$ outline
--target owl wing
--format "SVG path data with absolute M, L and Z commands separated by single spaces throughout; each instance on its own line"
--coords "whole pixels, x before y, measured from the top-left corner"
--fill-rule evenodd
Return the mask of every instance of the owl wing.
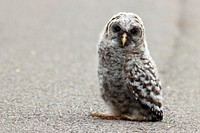
M 134 61 L 135 63 L 132 64 L 132 69 L 130 68 L 127 72 L 128 85 L 127 86 L 135 98 L 135 99 L 140 101 L 142 104 L 146 105 L 151 108 L 153 107 L 157 109 L 158 110 L 160 110 L 162 99 L 161 84 L 158 78 L 157 73 L 155 69 L 156 69 L 153 65 L 153 64 L 150 60 L 146 58 L 142 58 L 142 59 Z

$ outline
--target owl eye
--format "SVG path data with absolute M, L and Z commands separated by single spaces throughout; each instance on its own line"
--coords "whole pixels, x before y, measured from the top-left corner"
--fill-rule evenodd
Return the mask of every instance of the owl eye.
M 117 25 L 113 27 L 113 31 L 116 32 L 120 32 L 121 30 L 121 28 Z
M 135 36 L 136 35 L 139 33 L 139 28 L 135 27 L 130 30 L 131 34 Z

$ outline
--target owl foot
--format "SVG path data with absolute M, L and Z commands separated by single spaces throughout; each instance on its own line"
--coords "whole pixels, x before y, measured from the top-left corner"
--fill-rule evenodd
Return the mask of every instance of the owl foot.
M 163 111 L 161 110 L 159 111 L 153 108 L 151 108 L 150 111 L 148 119 L 148 121 L 161 121 L 163 118 Z
M 122 114 L 121 117 L 121 119 L 133 121 L 146 121 L 146 117 L 141 115 L 137 115 L 136 117 L 136 115 L 132 115 Z
M 97 117 L 108 120 L 119 120 L 122 118 L 119 116 L 115 116 L 104 114 L 93 112 L 90 114 L 94 117 Z
M 138 121 L 147 121 L 146 117 L 144 116 L 137 116 L 124 114 L 117 116 L 115 116 L 104 114 L 93 112 L 91 114 L 93 117 L 97 117 L 108 120 L 123 120 Z

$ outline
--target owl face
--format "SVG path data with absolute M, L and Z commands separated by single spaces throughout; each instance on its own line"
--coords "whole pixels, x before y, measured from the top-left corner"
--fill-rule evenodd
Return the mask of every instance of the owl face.
M 136 15 L 132 13 L 120 13 L 115 16 L 113 16 L 106 26 L 105 37 L 113 42 L 111 43 L 121 48 L 125 48 L 136 47 L 142 43 L 144 36 L 144 28 L 143 23 L 140 18 Z M 116 43 L 113 43 L 114 42 Z

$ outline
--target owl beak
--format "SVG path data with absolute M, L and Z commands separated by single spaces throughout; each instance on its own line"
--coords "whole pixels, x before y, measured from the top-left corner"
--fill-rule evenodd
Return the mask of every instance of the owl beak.
M 127 41 L 127 33 L 123 33 L 122 37 L 122 41 L 121 39 L 122 43 L 123 47 L 126 43 Z

